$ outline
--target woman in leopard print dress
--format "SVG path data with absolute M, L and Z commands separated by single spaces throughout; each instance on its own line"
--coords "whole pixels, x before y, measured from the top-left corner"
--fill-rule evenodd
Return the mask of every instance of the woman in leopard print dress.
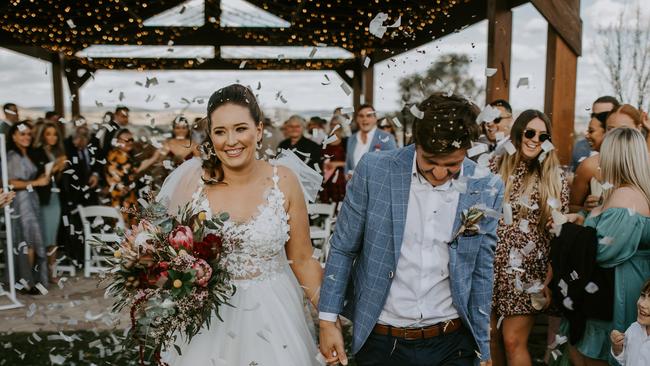
M 515 152 L 494 158 L 491 163 L 491 170 L 503 178 L 505 185 L 504 212 L 497 230 L 498 238 L 494 262 L 494 280 L 492 322 L 492 357 L 495 364 L 505 364 L 503 345 L 508 364 L 532 364 L 527 347 L 527 340 L 534 323 L 536 314 L 546 309 L 550 304 L 550 292 L 546 286 L 550 280 L 549 259 L 551 233 L 546 229 L 553 210 L 568 212 L 568 187 L 554 150 L 550 144 L 551 128 L 549 119 L 541 111 L 527 110 L 520 115 L 514 123 L 510 135 L 510 142 L 514 147 Z

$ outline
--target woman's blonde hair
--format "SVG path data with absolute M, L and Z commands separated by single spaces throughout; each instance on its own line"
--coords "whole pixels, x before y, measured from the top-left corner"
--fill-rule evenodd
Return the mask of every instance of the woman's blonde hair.
M 529 168 L 523 178 L 523 191 L 521 197 L 530 197 L 536 179 L 540 179 L 537 188 L 539 192 L 539 206 L 540 214 L 538 226 L 543 231 L 551 215 L 551 208 L 547 201 L 551 198 L 560 201 L 562 189 L 561 169 L 555 150 L 550 150 L 540 164 L 538 157 L 533 159 L 529 163 Z M 504 201 L 509 203 L 513 182 L 512 176 L 517 168 L 525 159 L 521 152 L 522 138 L 528 123 L 537 117 L 544 122 L 548 134 L 551 135 L 551 123 L 547 116 L 540 111 L 530 109 L 521 113 L 512 125 L 510 136 L 510 140 L 517 149 L 516 153 L 511 155 L 505 154 L 498 163 L 498 172 L 505 183 Z M 521 218 L 527 214 L 527 209 L 523 204 L 519 212 Z
M 624 186 L 632 186 L 644 194 L 647 203 L 650 205 L 650 160 L 648 156 L 648 149 L 644 138 L 641 132 L 636 129 L 622 127 L 610 131 L 606 134 L 601 147 L 600 158 L 600 163 L 601 173 L 604 181 L 613 185 L 613 188 L 605 191 L 604 198 L 607 199 L 615 189 Z

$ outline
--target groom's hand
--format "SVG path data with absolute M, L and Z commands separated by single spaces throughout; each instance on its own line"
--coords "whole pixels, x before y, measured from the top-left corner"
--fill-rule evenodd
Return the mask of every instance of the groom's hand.
M 319 326 L 320 328 L 320 351 L 325 358 L 328 364 L 340 362 L 344 366 L 348 364 L 348 360 L 345 351 L 340 320 L 337 320 L 336 323 L 324 320 L 320 320 Z
M 480 366 L 492 366 L 492 362 L 491 359 L 486 361 L 481 361 L 480 364 Z

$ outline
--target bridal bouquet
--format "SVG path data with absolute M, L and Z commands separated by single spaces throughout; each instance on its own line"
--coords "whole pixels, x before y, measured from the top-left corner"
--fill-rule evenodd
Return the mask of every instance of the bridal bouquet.
M 200 195 L 181 208 L 177 215 L 169 215 L 164 204 L 151 199 L 141 211 L 138 225 L 119 233 L 120 242 L 116 244 L 102 243 L 105 248 L 113 252 L 113 257 L 109 259 L 111 269 L 105 281 L 109 282 L 106 292 L 116 299 L 113 305 L 114 313 L 129 307 L 131 323 L 125 346 L 138 346 L 140 351 L 140 363 L 144 365 L 144 360 L 153 358 L 156 364 L 164 365 L 160 357 L 161 350 L 174 345 L 180 354 L 180 349 L 174 344 L 176 337 L 182 335 L 191 339 L 205 325 L 209 327 L 212 312 L 220 319 L 219 310 L 221 305 L 228 305 L 228 300 L 234 293 L 235 289 L 226 271 L 220 264 L 219 260 L 223 253 L 222 239 L 206 229 L 218 229 L 228 217 L 226 213 L 213 218 L 206 198 Z

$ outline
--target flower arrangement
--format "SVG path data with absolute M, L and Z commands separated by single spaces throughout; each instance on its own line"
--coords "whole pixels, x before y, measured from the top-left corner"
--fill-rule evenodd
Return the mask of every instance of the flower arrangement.
M 165 205 L 150 199 L 142 209 L 138 224 L 123 232 L 118 233 L 121 241 L 117 243 L 99 243 L 114 254 L 109 260 L 111 269 L 104 281 L 108 281 L 107 294 L 115 297 L 112 311 L 118 312 L 126 308 L 130 309 L 131 325 L 125 346 L 138 346 L 140 351 L 140 364 L 144 365 L 144 359 L 153 360 L 158 365 L 164 365 L 160 356 L 161 351 L 173 345 L 180 354 L 180 348 L 174 344 L 178 336 L 183 335 L 189 340 L 205 325 L 209 328 L 212 312 L 220 319 L 219 306 L 228 305 L 228 300 L 235 293 L 235 288 L 220 260 L 223 254 L 222 238 L 208 231 L 218 229 L 229 217 L 226 213 L 213 217 L 205 196 L 196 194 L 191 202 L 180 208 L 177 215 L 170 215 Z

